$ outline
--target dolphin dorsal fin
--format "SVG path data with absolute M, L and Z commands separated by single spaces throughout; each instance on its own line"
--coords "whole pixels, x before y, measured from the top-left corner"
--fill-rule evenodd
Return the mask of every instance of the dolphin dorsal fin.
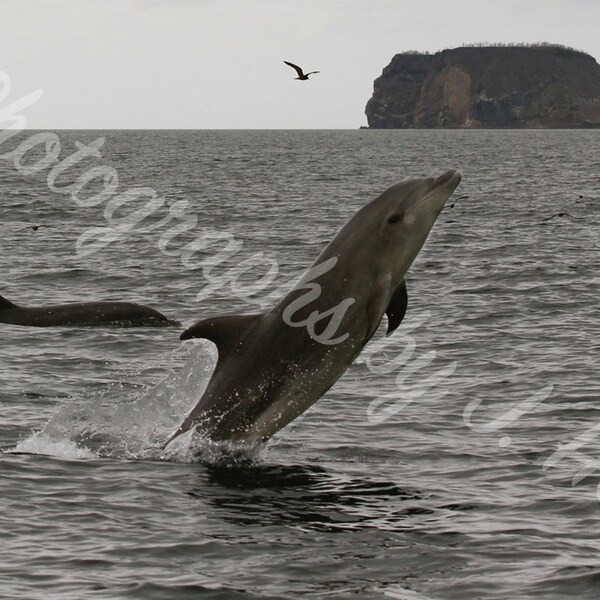
M 405 315 L 407 309 L 408 301 L 407 288 L 404 278 L 394 291 L 387 308 L 386 313 L 388 320 L 388 326 L 386 335 L 388 335 L 394 331 L 401 323 Z
M 2 296 L 0 294 L 0 310 L 4 310 L 13 308 L 17 308 L 15 304 L 9 301 Z
M 256 324 L 263 315 L 261 314 L 252 314 L 248 315 L 227 315 L 205 319 L 195 324 L 184 331 L 179 338 L 182 340 L 186 340 L 194 338 L 202 338 L 207 339 L 216 344 L 219 352 L 219 362 L 231 352 L 248 333 L 252 327 Z

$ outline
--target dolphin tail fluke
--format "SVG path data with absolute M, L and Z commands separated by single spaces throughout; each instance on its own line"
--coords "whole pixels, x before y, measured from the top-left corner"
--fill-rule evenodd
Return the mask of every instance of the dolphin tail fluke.
M 0 311 L 3 310 L 11 309 L 12 308 L 16 308 L 16 305 L 0 295 Z

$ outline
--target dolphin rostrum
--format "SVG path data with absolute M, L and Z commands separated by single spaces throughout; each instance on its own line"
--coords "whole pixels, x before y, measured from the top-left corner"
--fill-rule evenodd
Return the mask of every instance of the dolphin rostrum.
M 104 301 L 98 302 L 71 303 L 38 307 L 21 307 L 0 296 L 0 323 L 24 326 L 39 327 L 90 325 L 116 324 L 137 325 L 175 325 L 180 323 L 172 321 L 159 312 L 149 307 L 133 303 Z
M 206 439 L 216 442 L 229 441 L 253 447 L 268 439 L 315 403 L 340 377 L 358 355 L 375 332 L 384 314 L 388 320 L 387 334 L 393 332 L 402 321 L 407 307 L 406 273 L 425 241 L 444 205 L 460 182 L 461 174 L 452 169 L 436 179 L 430 178 L 406 180 L 391 187 L 358 211 L 338 233 L 295 287 L 273 309 L 261 314 L 219 316 L 203 320 L 182 332 L 181 339 L 205 338 L 217 345 L 218 361 L 204 394 L 166 444 L 193 428 Z

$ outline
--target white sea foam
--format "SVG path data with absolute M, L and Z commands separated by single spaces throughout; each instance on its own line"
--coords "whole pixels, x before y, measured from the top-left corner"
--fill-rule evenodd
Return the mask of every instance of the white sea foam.
M 45 455 L 67 459 L 86 459 L 95 458 L 98 456 L 87 448 L 77 445 L 74 441 L 67 439 L 54 439 L 46 435 L 42 432 L 38 432 L 18 444 L 12 452 L 35 454 Z
M 246 464 L 255 460 L 261 449 L 241 443 L 225 442 L 215 442 L 208 440 L 194 430 L 191 429 L 173 440 L 157 457 L 163 460 L 182 463 L 197 462 L 216 464 Z
M 84 399 L 71 398 L 64 402 L 43 429 L 20 443 L 15 450 L 71 458 L 83 458 L 99 456 L 108 456 L 118 458 L 159 458 L 164 442 L 202 395 L 216 364 L 217 353 L 214 345 L 205 339 L 190 345 L 189 354 L 183 368 L 177 371 L 172 371 L 157 384 L 148 386 L 141 391 L 116 383 L 100 394 Z M 192 455 L 191 451 L 178 459 L 183 462 L 185 456 Z

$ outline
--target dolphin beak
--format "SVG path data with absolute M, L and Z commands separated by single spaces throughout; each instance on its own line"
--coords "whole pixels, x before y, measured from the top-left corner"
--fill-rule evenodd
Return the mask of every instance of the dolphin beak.
M 432 181 L 430 190 L 426 197 L 426 201 L 437 216 L 442 210 L 447 201 L 454 192 L 461 180 L 461 173 L 456 170 L 449 170 L 439 177 Z M 421 204 L 422 201 L 417 204 L 417 206 Z
M 433 182 L 433 188 L 442 187 L 446 187 L 452 193 L 460 183 L 462 177 L 460 172 L 456 170 L 449 170 L 439 177 Z
M 456 170 L 449 170 L 435 180 L 431 178 L 426 180 L 429 187 L 425 195 L 418 199 L 409 209 L 411 211 L 416 211 L 423 206 L 427 207 L 426 212 L 430 210 L 437 217 L 441 212 L 444 206 L 459 184 L 461 180 L 461 173 Z

